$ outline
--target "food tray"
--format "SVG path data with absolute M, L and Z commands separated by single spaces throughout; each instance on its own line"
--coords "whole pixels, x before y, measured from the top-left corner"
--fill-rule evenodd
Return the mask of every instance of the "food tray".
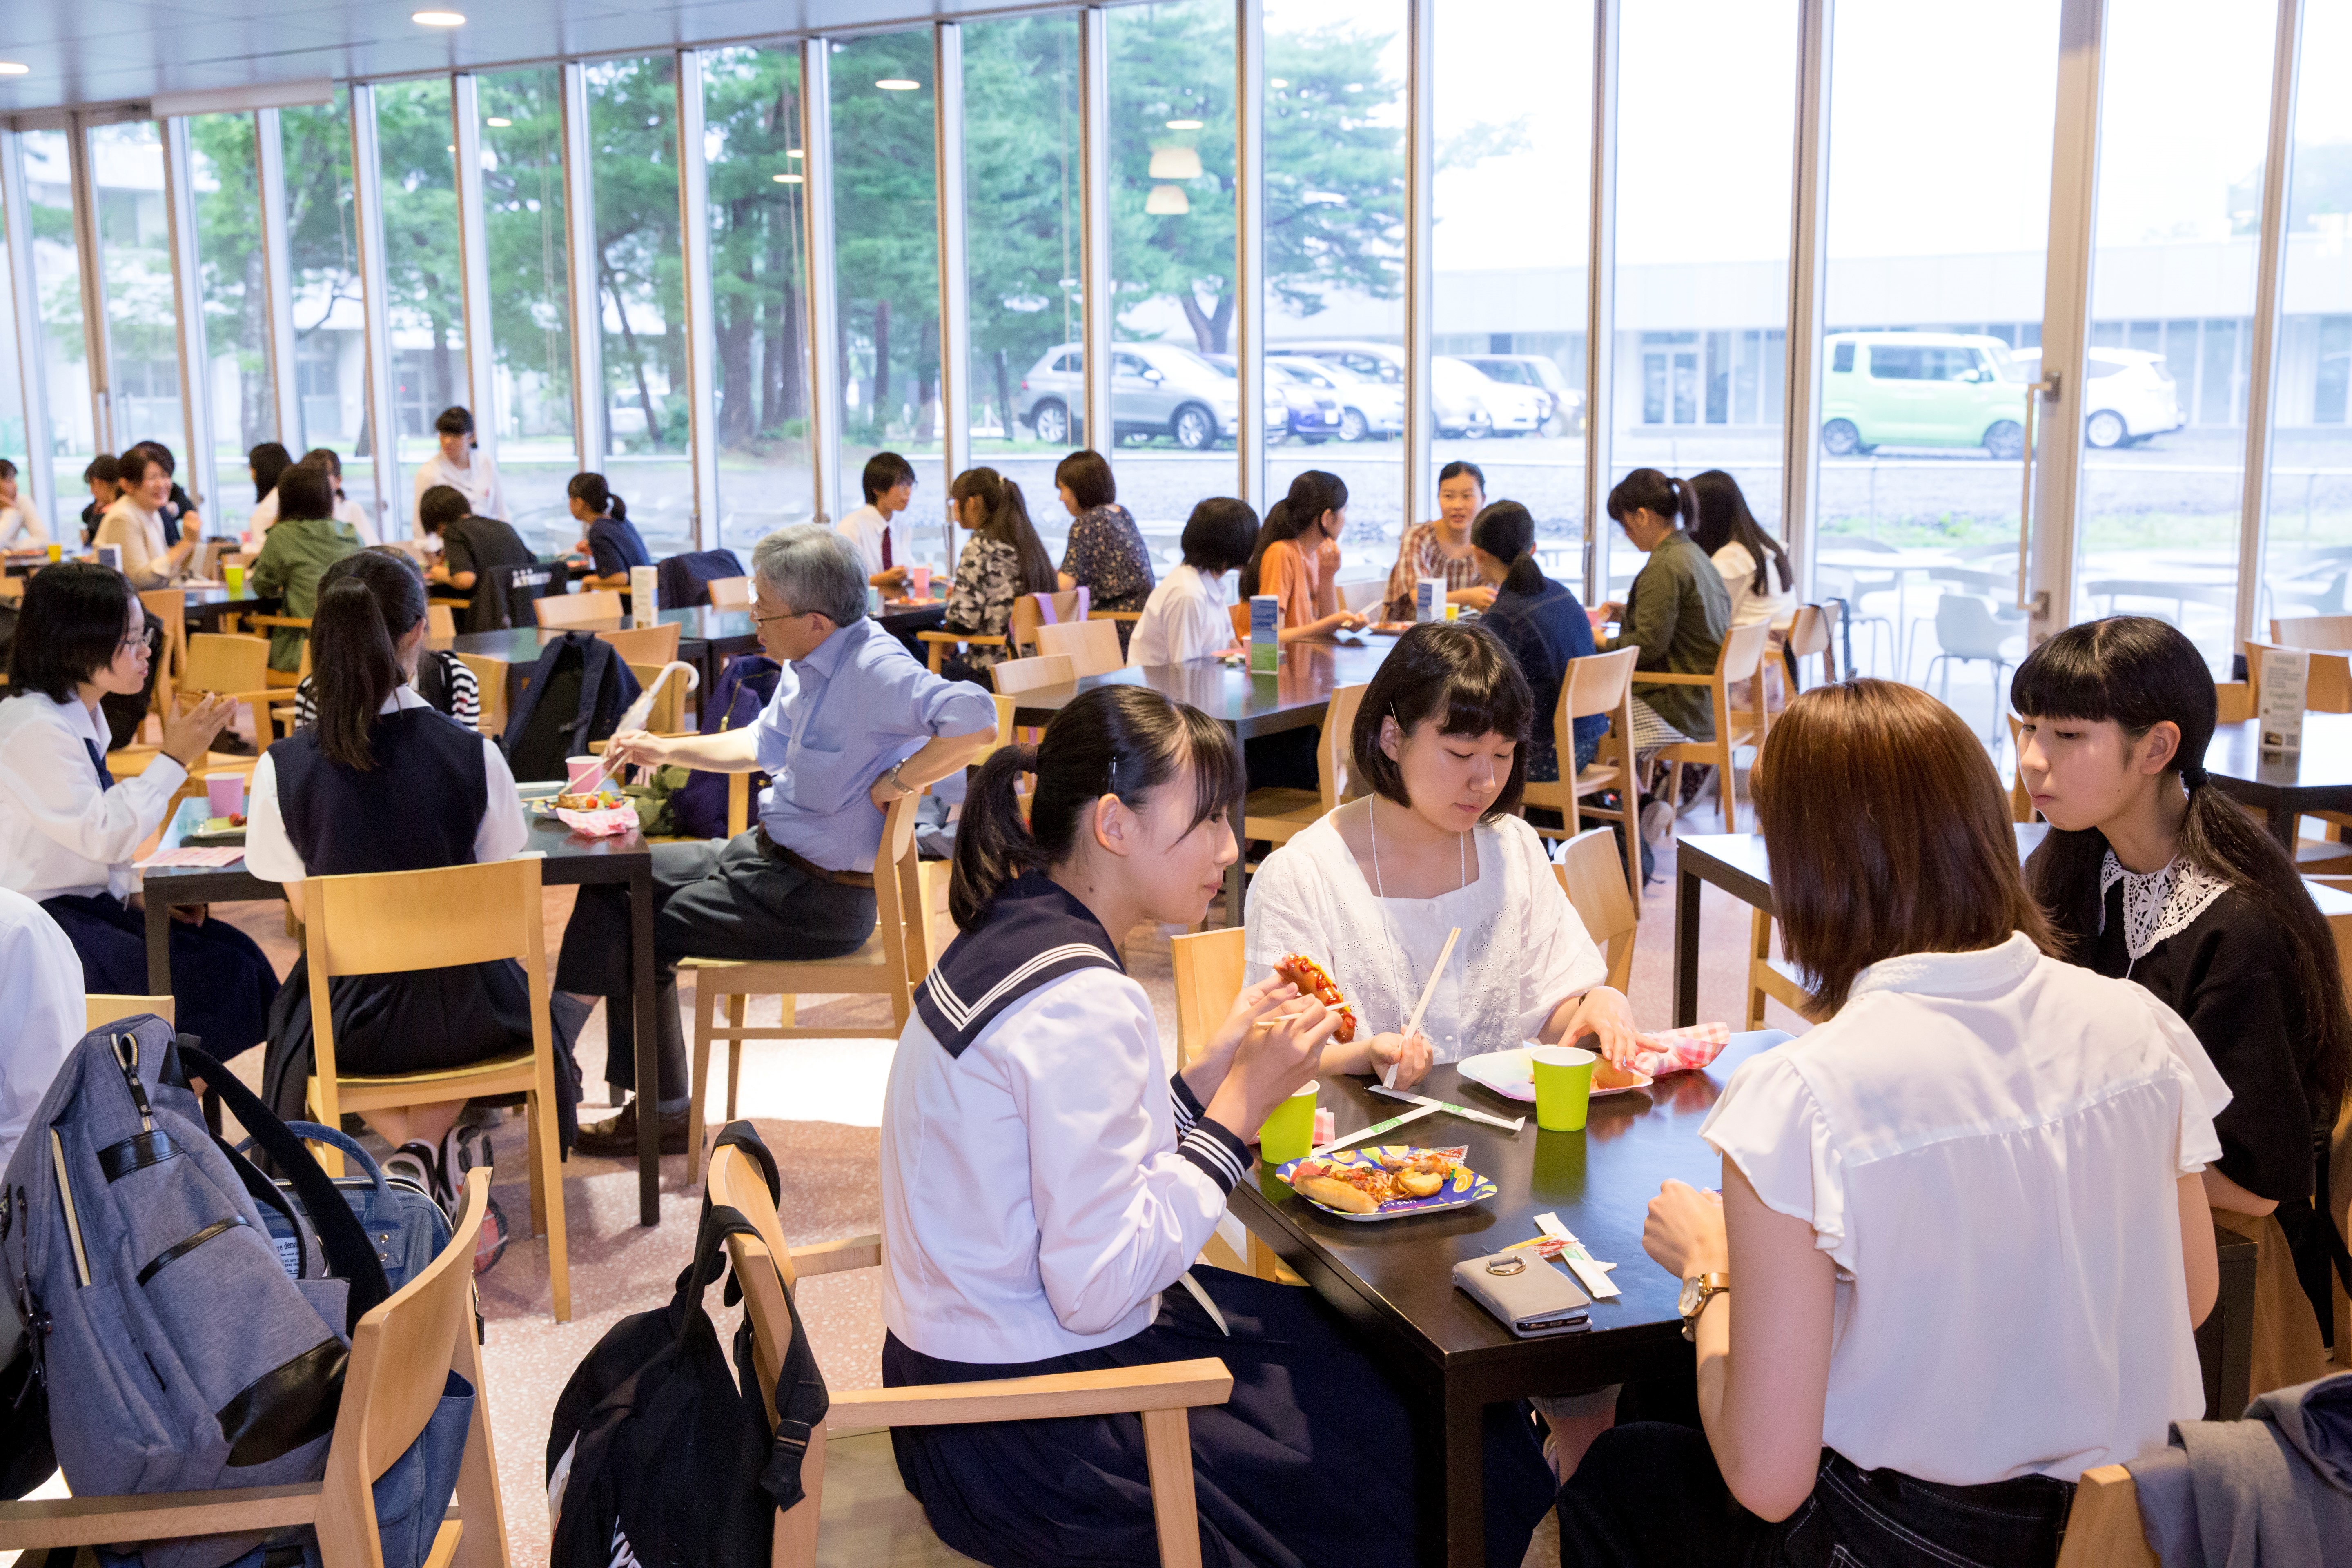
M 590 837 L 612 837 L 635 831 L 639 826 L 639 818 L 634 805 L 625 800 L 621 805 L 587 811 L 582 811 L 555 807 L 551 801 L 542 799 L 533 804 L 539 812 L 554 816 L 576 832 Z
M 1495 1182 L 1458 1164 L 1449 1185 L 1430 1197 L 1390 1200 L 1371 1214 L 1351 1214 L 1330 1207 L 1299 1194 L 1302 1199 L 1334 1219 L 1360 1223 L 1378 1222 L 1464 1207 L 1494 1196 L 1499 1191 Z M 1334 1166 L 1370 1164 L 1381 1155 L 1401 1158 L 1433 1151 L 1422 1146 L 1381 1145 L 1335 1151 L 1328 1154 L 1308 1157 Z M 1293 1161 L 1277 1167 L 1276 1174 L 1286 1185 L 1295 1169 L 1307 1161 Z
M 1524 1046 L 1512 1050 L 1479 1054 L 1453 1063 L 1462 1076 L 1508 1099 L 1531 1104 L 1535 1100 L 1529 1049 Z M 1621 1070 L 1603 1058 L 1596 1061 L 1590 1098 L 1595 1099 L 1650 1087 L 1654 1080 L 1648 1075 Z

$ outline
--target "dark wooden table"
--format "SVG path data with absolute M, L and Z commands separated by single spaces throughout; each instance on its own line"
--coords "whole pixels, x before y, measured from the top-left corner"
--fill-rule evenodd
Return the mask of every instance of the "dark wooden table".
M 2265 812 L 2272 835 L 2293 857 L 2299 814 L 2352 810 L 2352 714 L 2309 711 L 2305 714 L 2302 750 L 2295 753 L 2263 752 L 2259 743 L 2260 719 L 2217 726 L 2206 751 L 2205 763 L 2213 784 L 2242 805 Z
M 698 693 L 709 690 L 725 657 L 759 645 L 748 612 L 697 607 L 658 612 L 659 624 L 676 624 L 680 629 L 677 658 L 697 668 Z M 507 707 L 510 712 L 547 643 L 568 631 L 593 632 L 629 629 L 630 624 L 625 617 L 580 626 L 542 629 L 533 626 L 429 639 L 427 647 L 501 661 L 507 668 Z
M 1276 672 L 1255 674 L 1243 666 L 1212 658 L 1153 667 L 1129 667 L 1022 693 L 1016 699 L 1015 724 L 1040 727 L 1081 693 L 1107 684 L 1144 685 L 1203 711 L 1227 727 L 1238 741 L 1320 724 L 1335 688 L 1368 681 L 1396 643 L 1394 635 L 1367 634 L 1353 645 L 1327 640 L 1294 641 L 1282 647 Z M 1234 924 L 1242 922 L 1244 876 L 1238 858 L 1225 878 L 1225 905 Z M 1243 807 L 1237 803 L 1230 816 L 1236 842 L 1245 842 Z
M 1721 1161 L 1696 1131 L 1738 1066 L 1790 1037 L 1778 1030 L 1738 1034 L 1709 1068 L 1593 1101 L 1583 1132 L 1548 1133 L 1536 1127 L 1532 1107 L 1496 1094 L 1448 1067 L 1433 1068 L 1421 1093 L 1528 1121 L 1518 1134 L 1438 1112 L 1398 1131 L 1393 1140 L 1428 1146 L 1468 1145 L 1467 1164 L 1500 1188 L 1496 1197 L 1466 1208 L 1375 1224 L 1343 1221 L 1313 1207 L 1259 1164 L 1231 1196 L 1230 1205 L 1249 1228 L 1337 1310 L 1384 1348 L 1443 1416 L 1442 1457 L 1429 1476 L 1423 1560 L 1469 1568 L 1485 1563 L 1482 1424 L 1486 1405 L 1675 1373 L 1691 1366 L 1692 1348 L 1681 1338 L 1677 1281 L 1654 1264 L 1641 1247 L 1647 1205 L 1667 1178 L 1706 1189 L 1720 1184 Z M 1554 1212 L 1596 1258 L 1618 1265 L 1610 1277 L 1622 1294 L 1591 1304 L 1590 1332 L 1521 1341 L 1452 1283 L 1452 1266 L 1537 1236 L 1536 1214 Z M 2221 1263 L 2221 1299 L 2198 1336 L 2210 1415 L 2235 1418 L 2248 1401 L 2255 1248 L 2250 1241 L 2217 1230 Z M 1370 1095 L 1363 1079 L 1332 1075 L 1322 1079 L 1318 1105 L 1331 1109 L 1342 1131 L 1386 1119 L 1405 1107 Z
M 280 596 L 254 594 L 249 583 L 239 592 L 233 594 L 226 587 L 191 587 L 184 590 L 185 631 L 192 633 L 220 633 L 230 617 L 251 614 L 274 614 L 283 601 Z
M 636 833 L 595 840 L 573 833 L 554 817 L 531 815 L 526 852 L 541 855 L 543 885 L 622 884 L 629 890 L 632 943 L 629 988 L 635 1016 L 636 1083 L 652 1086 L 658 1073 L 650 846 Z M 281 885 L 252 876 L 241 860 L 225 868 L 157 868 L 144 872 L 145 925 L 152 994 L 171 992 L 169 925 L 172 908 L 220 902 L 283 900 Z M 650 1227 L 658 1221 L 659 1118 L 639 1118 L 640 1224 Z M 205 801 L 185 801 L 162 835 L 161 847 L 175 847 L 209 813 Z

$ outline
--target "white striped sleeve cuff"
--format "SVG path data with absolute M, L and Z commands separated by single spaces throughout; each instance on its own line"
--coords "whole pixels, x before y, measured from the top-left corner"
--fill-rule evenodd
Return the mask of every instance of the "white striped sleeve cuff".
M 1215 1121 L 1203 1118 L 1180 1137 L 1177 1152 L 1199 1167 L 1218 1184 L 1221 1191 L 1230 1194 L 1245 1174 L 1251 1162 L 1247 1148 L 1235 1135 Z

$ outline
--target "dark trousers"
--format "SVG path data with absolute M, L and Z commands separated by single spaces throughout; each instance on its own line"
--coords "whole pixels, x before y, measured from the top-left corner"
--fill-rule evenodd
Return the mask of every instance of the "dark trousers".
M 1969 1488 L 1924 1482 L 1890 1469 L 1865 1471 L 1825 1448 L 1812 1492 L 1786 1521 L 1768 1524 L 1731 1497 L 1701 1429 L 1661 1423 L 1635 1423 L 1601 1433 L 1559 1495 L 1560 1562 L 1588 1568 L 1684 1568 L 1694 1563 L 1739 1568 L 1832 1568 L 1832 1564 L 1864 1563 L 1879 1568 L 2041 1568 L 2054 1563 L 2074 1487 L 2040 1475 Z
M 208 917 L 199 925 L 172 920 L 168 931 L 177 1030 L 201 1038 L 207 1052 L 225 1060 L 263 1041 L 278 981 L 266 955 L 246 932 L 220 919 Z M 61 895 L 43 901 L 43 907 L 63 930 L 82 961 L 86 991 L 91 994 L 144 994 L 149 984 L 144 914 L 107 895 Z
M 677 1005 L 676 967 L 687 955 L 742 960 L 824 959 L 855 952 L 873 931 L 877 919 L 874 891 L 829 884 L 769 858 L 760 847 L 757 830 L 729 839 L 652 846 L 652 869 L 659 1074 L 656 1098 L 669 1102 L 685 1099 L 690 1090 Z M 627 889 L 614 885 L 583 886 L 565 932 L 553 982 L 554 989 L 607 998 L 607 1082 L 616 1090 L 632 1090 L 635 1085 L 634 1015 L 627 997 L 632 955 Z

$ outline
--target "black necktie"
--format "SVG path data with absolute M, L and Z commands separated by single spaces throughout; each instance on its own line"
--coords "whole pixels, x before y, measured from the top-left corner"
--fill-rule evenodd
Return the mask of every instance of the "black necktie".
M 101 752 L 94 741 L 85 738 L 83 744 L 96 770 L 102 789 L 110 789 L 114 786 L 115 781 L 107 767 Z

